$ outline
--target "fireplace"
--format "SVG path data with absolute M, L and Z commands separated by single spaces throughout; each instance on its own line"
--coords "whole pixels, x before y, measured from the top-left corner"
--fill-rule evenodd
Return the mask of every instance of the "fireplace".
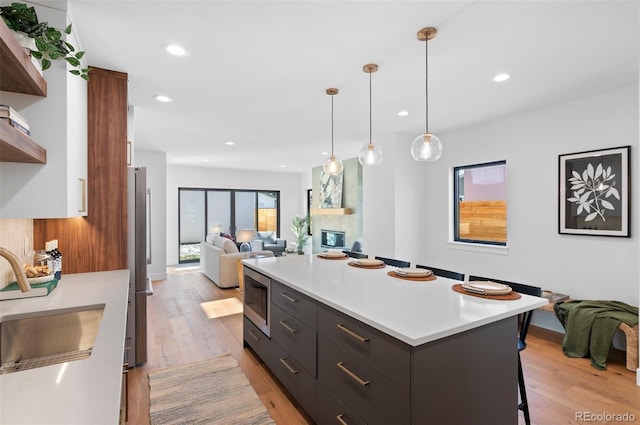
M 342 249 L 346 248 L 345 243 L 345 231 L 329 230 L 321 229 L 321 247 L 331 249 Z

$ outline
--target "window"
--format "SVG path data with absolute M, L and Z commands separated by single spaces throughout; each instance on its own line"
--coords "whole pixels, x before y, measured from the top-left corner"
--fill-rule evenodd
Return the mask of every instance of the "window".
M 454 240 L 460 242 L 506 246 L 507 240 L 507 212 L 506 189 L 506 161 L 496 161 L 496 162 L 454 167 Z
M 195 262 L 200 260 L 200 242 L 204 240 L 207 234 L 223 232 L 229 234 L 235 239 L 236 231 L 242 229 L 254 229 L 260 231 L 274 231 L 279 238 L 280 196 L 280 191 L 235 190 L 219 189 L 179 188 L 179 263 Z

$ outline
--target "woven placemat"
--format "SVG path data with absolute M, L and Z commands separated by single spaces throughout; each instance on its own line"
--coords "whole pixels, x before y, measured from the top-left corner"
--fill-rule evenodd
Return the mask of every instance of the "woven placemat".
M 317 257 L 322 259 L 331 260 L 344 260 L 349 259 L 348 255 L 346 255 L 343 257 L 334 257 L 324 256 L 321 254 L 317 254 Z
M 436 280 L 436 276 L 433 274 L 427 275 L 429 276 L 420 277 L 402 276 L 395 273 L 395 271 L 389 271 L 387 274 L 392 277 L 399 279 L 413 281 L 431 281 Z
M 471 296 L 483 298 L 487 299 L 500 300 L 516 300 L 521 298 L 520 294 L 512 290 L 509 294 L 501 295 L 488 295 L 478 294 L 466 291 L 462 286 L 462 284 L 453 284 L 452 289 L 456 292 Z
M 385 266 L 387 265 L 383 263 L 378 265 L 362 265 L 352 261 L 351 260 L 348 264 L 348 265 L 356 268 L 367 269 L 379 269 L 387 267 Z

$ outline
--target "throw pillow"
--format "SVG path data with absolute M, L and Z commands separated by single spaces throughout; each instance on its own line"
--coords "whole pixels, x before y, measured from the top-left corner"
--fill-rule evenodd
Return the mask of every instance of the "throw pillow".
M 258 237 L 261 240 L 266 244 L 274 244 L 276 243 L 275 232 L 271 231 L 259 231 L 258 233 L 257 231 Z
M 233 240 L 225 238 L 223 238 L 224 240 L 223 250 L 224 250 L 226 254 L 236 253 L 239 252 L 239 251 L 236 244 Z
M 211 244 L 213 244 L 215 236 L 217 235 L 213 234 L 208 234 L 206 237 L 206 243 Z

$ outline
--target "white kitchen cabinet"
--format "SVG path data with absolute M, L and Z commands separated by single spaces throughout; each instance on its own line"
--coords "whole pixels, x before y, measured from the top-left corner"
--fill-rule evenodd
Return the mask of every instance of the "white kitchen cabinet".
M 0 103 L 10 105 L 26 118 L 30 126 L 32 137 L 47 150 L 47 164 L 12 163 L 8 162 L 0 162 L 0 218 L 59 218 L 83 216 L 87 215 L 87 85 L 86 81 L 68 72 L 66 61 L 55 61 L 51 68 L 43 73 L 47 83 L 47 98 L 10 92 L 0 92 Z M 57 9 L 35 5 L 40 21 L 48 21 L 51 26 L 63 28 L 68 24 L 67 12 Z M 66 38 L 75 46 L 79 46 L 73 33 Z

